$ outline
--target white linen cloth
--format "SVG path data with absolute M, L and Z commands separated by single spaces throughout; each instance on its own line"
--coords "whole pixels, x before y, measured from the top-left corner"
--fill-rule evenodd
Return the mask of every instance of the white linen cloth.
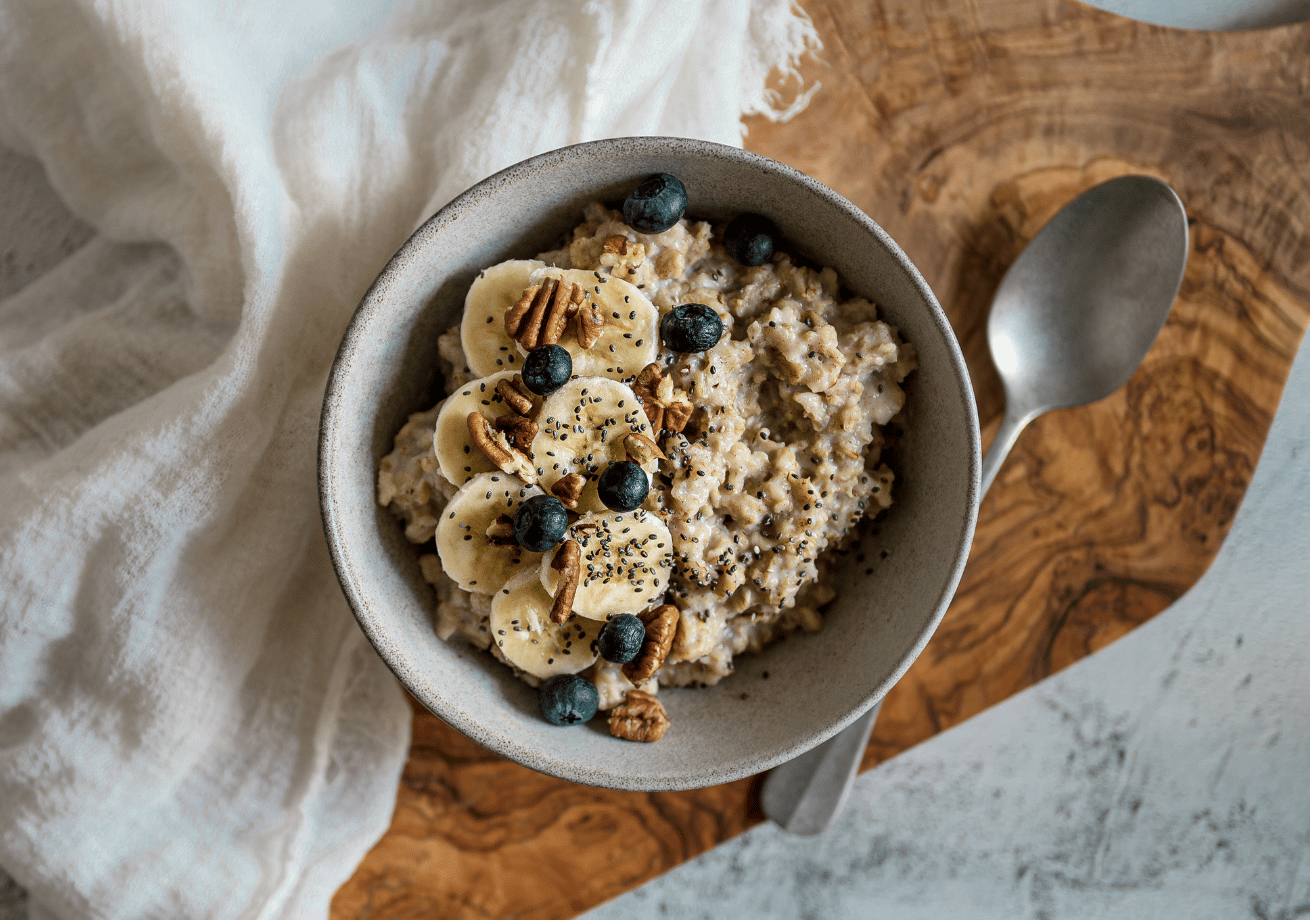
M 810 21 L 788 0 L 421 0 L 210 0 L 0 0 L 0 143 L 39 159 L 56 191 L 99 235 L 52 271 L 0 304 L 0 865 L 30 892 L 33 914 L 63 918 L 324 917 L 332 894 L 387 826 L 408 742 L 409 712 L 399 687 L 358 630 L 332 575 L 317 507 L 315 440 L 325 377 L 346 322 L 370 281 L 417 224 L 470 184 L 530 154 L 597 137 L 660 133 L 740 143 L 740 113 L 783 114 L 765 79 L 817 43 Z

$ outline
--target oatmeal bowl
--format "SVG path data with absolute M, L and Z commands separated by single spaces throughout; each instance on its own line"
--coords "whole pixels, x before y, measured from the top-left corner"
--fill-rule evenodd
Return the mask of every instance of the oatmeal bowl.
M 326 539 L 344 592 L 369 640 L 407 689 L 435 715 L 495 752 L 540 771 L 580 783 L 634 790 L 684 789 L 731 781 L 786 761 L 830 737 L 882 698 L 926 644 L 952 597 L 967 556 L 979 501 L 980 435 L 967 369 L 945 316 L 909 259 L 869 217 L 819 182 L 765 157 L 707 142 L 667 138 L 627 138 L 576 145 L 526 160 L 475 185 L 422 225 L 384 268 L 352 318 L 328 380 L 319 435 L 319 486 Z

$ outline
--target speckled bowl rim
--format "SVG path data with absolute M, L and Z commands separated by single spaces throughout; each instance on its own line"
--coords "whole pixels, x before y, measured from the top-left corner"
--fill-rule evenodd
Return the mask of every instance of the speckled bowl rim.
M 962 577 L 972 543 L 980 501 L 981 459 L 980 426 L 969 373 L 952 327 L 927 282 L 898 244 L 868 215 L 831 188 L 786 164 L 737 148 L 702 140 L 654 136 L 615 138 L 570 145 L 534 156 L 497 172 L 460 194 L 418 227 L 391 258 L 364 295 L 345 332 L 328 377 L 320 420 L 318 478 L 321 517 L 332 563 L 343 592 L 363 632 L 390 669 L 427 709 L 452 727 L 501 756 L 548 775 L 578 783 L 630 791 L 677 791 L 730 782 L 768 770 L 803 754 L 837 734 L 883 698 L 920 655 L 943 618 Z M 351 579 L 350 548 L 332 494 L 330 478 L 330 433 L 340 401 L 341 381 L 354 357 L 367 350 L 368 340 L 363 334 L 373 311 L 383 309 L 383 297 L 414 252 L 425 246 L 430 238 L 454 224 L 467 206 L 495 195 L 524 178 L 584 153 L 608 150 L 727 158 L 800 184 L 848 216 L 883 246 L 929 310 L 930 318 L 945 343 L 955 385 L 969 419 L 968 498 L 962 535 L 938 599 L 912 644 L 893 672 L 842 717 L 818 725 L 801 741 L 764 755 L 744 755 L 735 763 L 676 778 L 597 773 L 594 764 L 583 770 L 573 763 L 524 748 L 490 730 L 476 718 L 443 710 L 400 678 L 386 652 L 390 641 Z

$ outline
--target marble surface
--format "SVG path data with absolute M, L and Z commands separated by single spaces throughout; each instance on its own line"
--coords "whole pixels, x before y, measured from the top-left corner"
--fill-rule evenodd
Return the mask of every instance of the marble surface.
M 796 838 L 766 823 L 585 916 L 586 920 L 723 917 L 926 918 L 1252 918 L 1286 920 L 1310 914 L 1310 648 L 1310 411 L 1310 341 L 1307 337 L 1300 349 L 1257 469 L 1227 540 L 1204 577 L 1168 610 L 1100 652 L 859 777 L 846 814 L 821 838 Z
M 1310 0 L 1083 0 L 1089 4 L 1111 12 L 1150 23 L 1185 29 L 1224 30 L 1243 30 L 1278 26 L 1310 19 Z

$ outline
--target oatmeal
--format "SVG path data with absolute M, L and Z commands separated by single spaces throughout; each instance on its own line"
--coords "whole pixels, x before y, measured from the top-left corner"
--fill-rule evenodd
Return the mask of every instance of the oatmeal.
M 463 321 L 439 342 L 451 395 L 434 409 L 411 416 L 379 470 L 379 500 L 403 520 L 407 538 L 438 549 L 420 558 L 423 575 L 437 589 L 436 628 L 442 639 L 459 636 L 507 662 L 530 684 L 548 683 L 542 712 L 567 725 L 590 705 L 609 711 L 616 736 L 654 741 L 669 724 L 655 694 L 661 686 L 708 685 L 732 673 L 734 659 L 799 629 L 810 633 L 822 627 L 821 608 L 836 595 L 824 581 L 856 522 L 891 506 L 894 473 L 882 460 L 883 428 L 904 406 L 903 380 L 915 367 L 914 352 L 863 298 L 843 298 L 835 271 L 802 265 L 764 239 L 762 265 L 741 264 L 759 256 L 721 226 L 684 218 L 656 232 L 637 232 L 632 224 L 661 227 L 593 203 L 563 248 L 487 269 L 471 290 Z M 621 624 L 647 636 L 631 661 L 615 662 L 597 653 Z

